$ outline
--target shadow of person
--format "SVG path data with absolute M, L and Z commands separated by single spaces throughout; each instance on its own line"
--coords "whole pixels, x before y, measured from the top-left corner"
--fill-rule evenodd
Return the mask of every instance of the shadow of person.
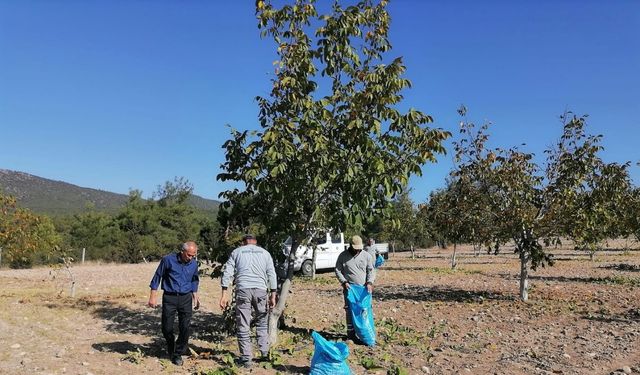
M 165 349 L 166 345 L 163 338 L 156 338 L 149 343 L 141 344 L 135 344 L 128 341 L 118 341 L 92 344 L 92 348 L 100 352 L 109 352 L 118 353 L 124 355 L 131 353 L 140 352 L 145 356 L 150 356 L 157 357 L 166 355 Z

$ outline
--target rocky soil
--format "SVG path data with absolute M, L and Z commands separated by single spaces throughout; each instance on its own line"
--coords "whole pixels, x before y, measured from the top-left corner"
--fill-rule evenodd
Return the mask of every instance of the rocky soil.
M 518 259 L 511 254 L 474 256 L 470 248 L 462 247 L 457 270 L 451 270 L 449 258 L 452 250 L 430 249 L 418 251 L 414 260 L 409 253 L 394 253 L 379 272 L 374 295 L 374 307 L 378 344 L 372 348 L 350 344 L 349 365 L 356 374 L 640 374 L 640 251 L 614 249 L 598 254 L 592 262 L 587 255 L 568 249 L 553 250 L 557 264 L 531 272 L 530 300 L 525 303 L 518 300 Z M 146 307 L 148 284 L 156 264 L 117 265 L 91 264 L 73 266 L 72 271 L 76 281 L 75 298 L 70 297 L 70 276 L 67 271 L 48 268 L 0 271 L 0 374 L 139 374 L 154 373 L 215 374 L 250 373 L 255 374 L 308 373 L 313 347 L 309 332 L 315 330 L 332 340 L 344 340 L 344 313 L 339 285 L 331 272 L 319 274 L 316 280 L 297 278 L 288 304 L 285 329 L 281 332 L 279 345 L 270 363 L 256 364 L 250 371 L 237 369 L 232 364 L 237 351 L 235 339 L 221 332 L 221 315 L 217 306 L 220 280 L 203 277 L 201 284 L 202 308 L 193 315 L 192 355 L 182 367 L 173 366 L 166 357 L 160 331 L 160 310 Z

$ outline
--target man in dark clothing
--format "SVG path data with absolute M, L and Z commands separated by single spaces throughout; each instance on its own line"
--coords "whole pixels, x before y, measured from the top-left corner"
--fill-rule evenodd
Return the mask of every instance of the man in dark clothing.
M 197 254 L 197 245 L 192 241 L 183 243 L 181 253 L 173 253 L 163 257 L 150 283 L 150 295 L 148 303 L 150 307 L 157 307 L 157 290 L 161 283 L 163 291 L 162 302 L 162 319 L 161 323 L 163 336 L 166 340 L 169 355 L 173 363 L 177 365 L 183 365 L 182 355 L 186 354 L 189 336 L 189 328 L 193 305 L 197 309 L 199 305 L 198 288 L 199 282 L 197 261 L 195 258 Z M 176 342 L 174 332 L 174 321 L 176 313 L 178 313 L 179 329 L 179 335 Z

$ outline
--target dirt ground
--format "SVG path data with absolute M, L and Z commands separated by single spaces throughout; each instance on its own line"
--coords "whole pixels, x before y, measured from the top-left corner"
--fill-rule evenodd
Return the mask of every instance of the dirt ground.
M 374 310 L 377 332 L 377 345 L 371 348 L 350 344 L 349 364 L 354 374 L 587 374 L 640 373 L 640 250 L 611 250 L 597 254 L 593 262 L 585 254 L 566 249 L 554 250 L 556 265 L 531 272 L 530 300 L 526 304 L 518 300 L 518 259 L 506 249 L 502 255 L 474 255 L 467 246 L 459 249 L 459 265 L 454 272 L 450 267 L 451 250 L 430 249 L 417 252 L 414 260 L 409 253 L 394 253 L 380 270 L 374 293 Z M 175 366 L 166 358 L 160 331 L 160 310 L 146 307 L 148 284 L 157 264 L 116 265 L 92 264 L 72 267 L 76 282 L 76 297 L 70 298 L 70 279 L 67 271 L 48 268 L 0 271 L 0 374 L 215 374 L 244 374 L 308 373 L 313 347 L 309 332 L 315 330 L 332 340 L 344 340 L 344 313 L 340 288 L 332 272 L 321 273 L 316 280 L 296 278 L 287 309 L 286 327 L 281 333 L 279 346 L 272 363 L 256 365 L 250 370 L 239 370 L 229 365 L 237 351 L 235 339 L 220 333 L 219 279 L 201 278 L 202 309 L 194 313 L 190 346 L 194 353 L 182 367 Z

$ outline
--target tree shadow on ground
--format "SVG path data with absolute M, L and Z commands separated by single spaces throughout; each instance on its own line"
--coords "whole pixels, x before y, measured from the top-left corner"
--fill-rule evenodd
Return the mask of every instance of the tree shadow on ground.
M 144 355 L 161 357 L 166 356 L 166 343 L 161 332 L 161 308 L 132 308 L 108 301 L 103 301 L 92 311 L 92 315 L 105 321 L 105 330 L 112 333 L 141 335 L 151 337 L 152 342 L 144 344 L 133 344 L 127 341 L 120 341 L 109 343 L 99 343 L 92 345 L 96 350 L 105 351 L 111 351 L 123 354 L 140 349 Z M 210 342 L 218 342 L 226 338 L 221 329 L 223 322 L 221 316 L 209 312 L 199 311 L 194 311 L 191 321 L 190 338 Z M 212 349 L 199 347 L 190 342 L 189 347 L 198 353 L 205 352 L 212 353 Z M 178 335 L 178 321 L 177 316 L 174 323 L 174 333 Z
M 120 354 L 124 356 L 129 355 L 135 356 L 137 352 L 141 353 L 141 357 L 153 357 L 171 359 L 166 350 L 166 343 L 164 339 L 160 337 L 152 340 L 151 342 L 142 344 L 135 344 L 128 341 L 118 341 L 92 344 L 92 348 L 100 352 L 111 352 Z M 224 366 L 228 365 L 220 358 L 224 355 L 231 354 L 235 359 L 236 355 L 232 352 L 225 349 L 213 349 L 200 347 L 190 342 L 189 347 L 190 351 L 186 355 L 199 360 L 210 360 L 216 362 L 218 366 Z M 193 352 L 198 355 L 194 356 Z
M 135 344 L 129 341 L 116 341 L 91 344 L 94 349 L 101 352 L 110 352 L 135 356 L 138 352 L 143 357 L 169 358 L 166 348 L 166 344 L 161 332 L 161 308 L 146 308 L 125 306 L 114 301 L 105 300 L 77 299 L 48 304 L 50 308 L 67 307 L 83 309 L 92 308 L 91 314 L 95 317 L 105 321 L 105 331 L 113 333 L 138 335 L 150 337 L 152 341 L 141 344 Z M 224 358 L 230 354 L 232 358 L 237 359 L 237 353 L 224 348 L 207 348 L 195 345 L 191 339 L 196 339 L 212 343 L 225 341 L 228 337 L 222 328 L 224 323 L 221 315 L 202 311 L 194 311 L 191 321 L 191 331 L 189 348 L 194 351 L 186 354 L 199 361 L 214 361 L 218 367 L 228 366 Z M 308 367 L 284 365 L 273 366 L 275 370 L 290 373 L 306 373 L 310 371 Z M 303 329 L 292 327 L 288 330 L 294 332 L 307 332 Z M 174 331 L 177 336 L 178 330 L 176 317 Z
M 427 271 L 429 267 L 421 266 L 388 266 L 384 265 L 378 269 L 378 272 L 383 271 Z
M 310 370 L 310 366 L 305 366 L 283 365 L 275 365 L 277 366 L 273 366 L 273 369 L 279 372 L 282 372 L 286 374 L 308 374 Z
M 609 269 L 620 271 L 636 272 L 640 272 L 640 266 L 632 264 L 624 263 L 620 263 L 618 264 L 611 264 L 599 266 L 598 268 Z
M 399 285 L 397 286 L 385 286 L 379 287 L 374 290 L 373 296 L 375 300 L 387 300 L 404 299 L 412 301 L 433 302 L 475 302 L 480 303 L 484 300 L 497 300 L 512 301 L 516 299 L 513 296 L 505 295 L 499 292 L 481 291 L 472 291 L 460 289 L 444 287 L 435 287 L 416 285 Z
M 346 333 L 339 333 L 331 331 L 323 331 L 311 329 L 310 328 L 298 327 L 288 324 L 280 328 L 282 331 L 291 333 L 296 335 L 303 336 L 311 341 L 311 335 L 312 331 L 316 331 L 318 333 L 326 339 L 331 340 L 346 340 L 347 338 Z
M 596 321 L 606 323 L 623 323 L 628 324 L 633 322 L 640 323 L 640 309 L 632 308 L 628 310 L 619 314 L 607 314 L 609 315 L 601 314 L 583 314 L 581 318 L 592 321 Z
M 512 260 L 507 258 L 501 257 L 493 256 L 489 259 L 475 258 L 457 258 L 457 263 L 459 267 L 472 264 L 476 265 L 493 264 L 491 265 L 500 264 L 505 264 Z
M 115 303 L 108 303 L 96 308 L 92 313 L 96 317 L 106 321 L 105 328 L 108 332 L 143 335 L 153 337 L 161 336 L 161 308 L 159 307 L 154 309 L 150 308 L 134 309 Z M 226 336 L 222 334 L 220 327 L 223 325 L 223 319 L 221 315 L 203 311 L 194 311 L 191 320 L 191 338 L 207 341 L 214 342 L 224 339 Z M 176 315 L 174 331 L 177 335 L 177 323 L 178 320 Z
M 606 248 L 597 252 L 602 252 L 607 253 L 605 252 L 622 253 L 627 253 L 640 252 L 640 248 Z
M 612 285 L 624 283 L 624 281 L 616 280 L 615 276 L 611 277 L 576 277 L 554 276 L 529 276 L 530 280 L 550 281 L 561 282 L 575 282 L 591 284 L 607 284 Z
M 469 265 L 487 264 L 496 265 L 506 264 L 508 262 L 500 261 L 469 261 L 466 259 L 462 262 L 458 257 L 457 268 L 452 270 L 450 266 L 440 266 L 436 267 L 432 266 L 391 266 L 383 265 L 382 267 L 378 268 L 378 272 L 387 270 L 392 271 L 423 271 L 429 273 L 436 273 L 441 272 L 453 274 L 457 272 L 461 273 L 465 272 L 464 266 Z

